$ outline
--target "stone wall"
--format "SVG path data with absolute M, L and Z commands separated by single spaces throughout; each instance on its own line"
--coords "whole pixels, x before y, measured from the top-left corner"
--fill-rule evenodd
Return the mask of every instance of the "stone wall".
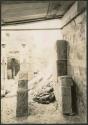
M 53 71 L 55 66 L 57 56 L 56 53 L 56 41 L 58 40 L 58 36 L 59 34 L 59 39 L 61 39 L 61 35 L 59 31 L 57 30 L 43 30 L 35 31 L 37 30 L 30 31 L 27 30 L 23 31 L 2 31 L 2 42 L 6 42 L 6 46 L 5 50 L 7 54 L 5 55 L 8 57 L 16 57 L 16 59 L 18 55 L 20 62 L 21 63 L 26 60 L 26 63 L 29 64 L 24 67 L 25 69 L 26 67 L 29 72 L 29 74 L 36 72 L 42 72 L 49 67 L 51 67 Z M 22 47 L 22 44 L 25 44 L 25 48 Z M 9 36 L 6 35 L 9 34 Z M 19 53 L 14 53 L 17 52 Z
M 76 86 L 77 101 L 77 105 L 78 113 L 83 116 L 86 117 L 86 114 L 85 114 L 87 110 L 86 103 L 87 99 L 86 98 L 86 91 L 87 87 L 86 80 L 86 12 L 84 11 L 67 25 L 62 29 L 63 37 L 63 39 L 67 41 L 68 43 L 68 74 L 72 77 L 75 82 Z

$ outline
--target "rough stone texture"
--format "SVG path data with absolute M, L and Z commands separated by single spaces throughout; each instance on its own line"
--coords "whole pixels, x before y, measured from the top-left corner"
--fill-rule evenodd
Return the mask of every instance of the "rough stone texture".
M 75 1 L 74 3 L 70 8 L 65 14 L 62 19 L 62 27 L 65 25 L 71 20 L 75 17 L 86 8 L 86 1 L 80 1 L 82 2 L 78 1 Z
M 57 74 L 58 76 L 62 76 L 67 74 L 67 60 L 57 60 Z
M 19 89 L 19 88 L 26 89 L 28 89 L 28 83 L 27 85 L 28 80 L 19 80 L 18 83 L 18 91 Z
M 67 42 L 64 40 L 58 40 L 56 44 L 57 48 L 57 59 L 58 59 L 56 63 L 57 63 L 57 75 L 60 76 L 68 74 L 67 73 Z
M 58 104 L 60 101 L 61 105 L 60 108 L 62 108 L 62 113 L 68 115 L 72 115 L 73 114 L 72 105 L 72 101 L 73 101 L 72 97 L 72 93 L 71 89 L 73 86 L 73 82 L 72 78 L 67 75 L 63 76 L 59 76 L 58 78 L 58 82 L 60 86 L 61 91 L 60 89 L 61 92 L 59 96 L 59 100 Z
M 57 52 L 57 62 L 56 60 L 57 68 L 57 76 L 60 76 L 67 75 L 67 41 L 63 40 L 59 40 L 56 42 L 56 46 L 57 50 L 56 48 Z M 55 94 L 57 102 L 61 102 L 58 100 L 60 96 L 61 99 L 60 88 L 61 90 L 59 83 L 56 81 L 54 81 L 55 87 L 54 85 L 55 93 Z M 58 103 L 58 106 L 61 107 L 61 105 L 62 104 Z
M 75 82 L 76 86 L 77 102 L 78 114 L 80 114 L 85 119 L 83 119 L 85 122 L 86 118 L 86 113 L 87 109 L 86 102 L 87 101 L 86 98 L 86 87 L 87 89 L 86 84 L 86 12 L 84 12 L 81 14 L 76 18 L 72 21 L 71 22 L 71 23 L 64 27 L 64 29 L 62 31 L 63 35 L 63 39 L 68 41 L 68 74 L 72 77 Z
M 47 104 L 51 103 L 55 101 L 55 96 L 53 91 L 54 91 L 52 86 L 49 81 L 48 84 L 42 87 L 37 93 L 34 97 L 33 100 L 39 103 L 43 104 Z
M 63 40 L 58 40 L 56 44 L 57 46 L 57 59 L 60 60 L 67 60 L 67 41 Z
M 17 106 L 16 115 L 17 117 L 28 116 L 28 93 L 25 91 L 21 91 L 23 90 L 17 92 Z
M 19 81 L 18 85 L 17 98 L 17 102 L 16 115 L 17 117 L 28 116 L 28 90 L 27 92 L 28 86 L 28 80 L 23 80 Z

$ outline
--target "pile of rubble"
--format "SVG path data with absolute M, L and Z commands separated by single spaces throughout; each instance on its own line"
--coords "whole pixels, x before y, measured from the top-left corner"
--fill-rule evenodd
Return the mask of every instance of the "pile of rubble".
M 48 83 L 48 84 L 42 87 L 41 88 L 38 92 L 37 90 L 37 95 L 36 93 L 33 99 L 35 101 L 42 104 L 48 104 L 55 101 L 54 89 L 53 88 L 51 84 L 51 82 Z

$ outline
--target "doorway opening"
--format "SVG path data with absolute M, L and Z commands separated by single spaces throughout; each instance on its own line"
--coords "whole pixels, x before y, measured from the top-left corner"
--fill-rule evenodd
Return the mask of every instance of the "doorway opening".
M 20 64 L 18 59 L 14 58 L 7 58 L 7 78 L 10 79 L 14 79 L 18 72 L 19 72 L 20 68 Z

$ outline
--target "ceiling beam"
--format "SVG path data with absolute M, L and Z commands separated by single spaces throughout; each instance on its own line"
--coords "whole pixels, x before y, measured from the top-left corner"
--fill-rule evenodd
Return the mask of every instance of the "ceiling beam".
M 63 16 L 61 15 L 59 16 L 54 18 L 50 17 L 52 18 L 45 18 L 47 17 L 41 18 L 40 18 L 32 20 L 28 19 L 29 20 L 21 20 L 17 21 L 5 22 L 2 24 L 0 25 L 2 26 L 11 25 L 20 24 L 29 23 L 36 22 L 49 20 L 55 19 L 59 19 Z

